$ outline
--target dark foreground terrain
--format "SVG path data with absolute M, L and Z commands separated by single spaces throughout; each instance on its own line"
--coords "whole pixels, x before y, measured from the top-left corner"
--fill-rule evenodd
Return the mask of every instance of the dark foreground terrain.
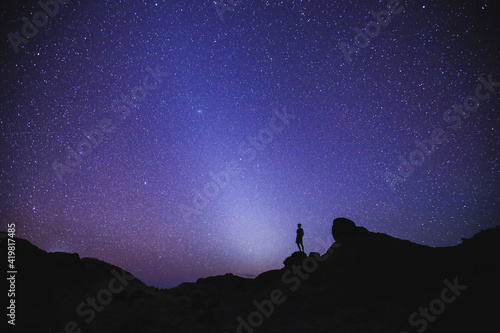
M 336 242 L 324 255 L 297 253 L 286 259 L 282 269 L 266 272 L 253 279 L 242 278 L 229 274 L 201 279 L 194 283 L 185 283 L 175 288 L 165 290 L 149 287 L 120 268 L 92 258 L 80 258 L 77 254 L 48 253 L 22 239 L 16 239 L 16 262 L 17 266 L 15 327 L 8 325 L 17 332 L 72 332 L 146 332 L 218 332 L 276 332 L 299 333 L 332 332 L 344 333 L 365 332 L 451 332 L 499 332 L 500 326 L 500 270 L 499 265 L 500 227 L 483 231 L 453 247 L 433 248 L 394 238 L 385 234 L 368 232 L 363 228 L 340 224 L 335 235 Z M 5 244 L 5 233 L 2 233 L 2 249 Z

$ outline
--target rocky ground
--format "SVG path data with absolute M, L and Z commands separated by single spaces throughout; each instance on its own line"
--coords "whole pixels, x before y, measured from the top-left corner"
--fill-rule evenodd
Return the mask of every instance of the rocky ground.
M 345 333 L 364 332 L 497 332 L 500 325 L 499 287 L 500 275 L 499 261 L 500 227 L 482 232 L 454 247 L 432 248 L 357 227 L 350 221 L 338 220 L 333 231 L 336 242 L 325 254 L 297 252 L 285 259 L 283 268 L 266 272 L 253 279 L 242 278 L 229 274 L 201 279 L 194 283 L 185 283 L 175 288 L 165 290 L 149 287 L 120 268 L 92 258 L 80 258 L 77 254 L 47 253 L 22 239 L 16 239 L 16 254 L 19 273 L 16 282 L 16 332 L 121 332 L 215 332 L 236 332 L 241 333 L 264 332 L 310 333 L 333 332 Z

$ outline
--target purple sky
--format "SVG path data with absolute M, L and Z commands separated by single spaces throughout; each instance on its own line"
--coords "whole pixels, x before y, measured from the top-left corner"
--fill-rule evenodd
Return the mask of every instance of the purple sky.
M 168 287 L 207 276 L 228 273 L 250 276 L 281 267 L 284 259 L 294 251 L 297 222 L 303 224 L 305 250 L 324 252 L 331 238 L 332 218 L 344 216 L 369 229 L 430 246 L 452 246 L 482 230 L 499 224 L 500 188 L 499 130 L 500 62 L 499 27 L 492 1 L 456 1 L 451 4 L 427 1 L 393 3 L 368 1 L 288 1 L 244 2 L 219 15 L 211 1 L 71 1 L 51 11 L 36 34 L 23 41 L 23 15 L 29 23 L 40 8 L 34 0 L 2 4 L 3 42 L 1 63 L 1 229 L 15 222 L 18 235 L 47 251 L 77 252 L 83 257 L 95 257 L 126 269 L 151 286 Z M 379 24 L 370 23 L 389 7 L 393 12 L 389 19 L 382 13 Z

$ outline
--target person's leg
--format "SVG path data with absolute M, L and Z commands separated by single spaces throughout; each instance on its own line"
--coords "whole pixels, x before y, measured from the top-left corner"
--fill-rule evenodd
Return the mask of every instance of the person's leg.
M 301 250 L 300 243 L 297 243 L 297 245 L 300 253 Z

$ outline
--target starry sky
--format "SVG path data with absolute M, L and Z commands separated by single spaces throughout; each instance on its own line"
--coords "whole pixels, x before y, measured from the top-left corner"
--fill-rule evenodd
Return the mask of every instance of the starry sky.
M 211 1 L 76 1 L 46 6 L 46 15 L 36 1 L 8 1 L 1 4 L 2 26 L 0 116 L 1 199 L 1 230 L 9 223 L 16 223 L 16 234 L 47 251 L 75 252 L 123 267 L 149 285 L 168 288 L 203 277 L 231 273 L 251 278 L 266 270 L 281 268 L 283 260 L 294 251 L 297 223 L 303 224 L 305 251 L 325 252 L 331 241 L 332 218 L 347 217 L 370 230 L 432 246 L 452 246 L 482 230 L 500 224 L 500 116 L 500 57 L 499 26 L 494 1 L 320 1 L 220 1 L 217 6 Z

